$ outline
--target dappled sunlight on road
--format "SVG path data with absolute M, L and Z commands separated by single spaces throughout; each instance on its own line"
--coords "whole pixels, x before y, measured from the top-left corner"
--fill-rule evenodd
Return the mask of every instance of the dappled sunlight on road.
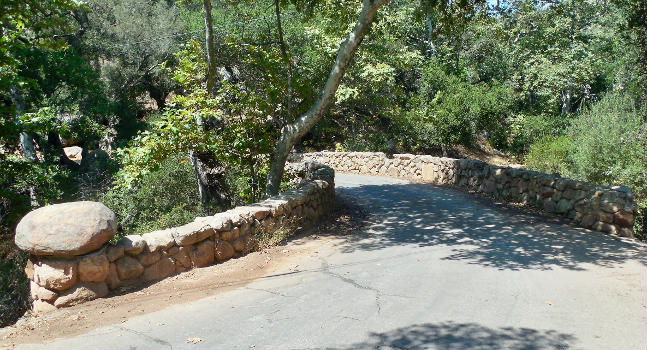
M 346 182 L 353 179 L 353 175 L 344 175 L 344 180 L 338 182 L 338 191 L 346 196 L 356 198 L 370 214 L 369 222 L 363 231 L 338 244 L 343 252 L 383 249 L 390 246 L 413 244 L 423 247 L 441 246 L 450 247 L 451 253 L 443 258 L 447 260 L 462 260 L 474 264 L 501 269 L 520 270 L 524 269 L 547 270 L 558 267 L 574 270 L 586 269 L 586 263 L 609 267 L 629 261 L 636 261 L 646 265 L 645 248 L 642 244 L 567 225 L 553 222 L 549 219 L 519 212 L 518 210 L 499 207 L 487 203 L 481 198 L 452 189 L 422 184 L 398 183 L 362 185 L 355 183 L 347 187 Z

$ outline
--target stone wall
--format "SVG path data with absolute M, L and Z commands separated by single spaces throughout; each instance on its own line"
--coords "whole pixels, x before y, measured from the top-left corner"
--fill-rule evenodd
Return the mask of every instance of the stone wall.
M 340 172 L 359 174 L 389 176 L 419 182 L 455 186 L 466 190 L 491 196 L 501 200 L 517 203 L 538 208 L 547 214 L 566 218 L 578 226 L 619 236 L 634 237 L 633 226 L 637 207 L 630 189 L 624 186 L 608 187 L 596 186 L 591 184 L 562 177 L 523 169 L 497 166 L 476 160 L 443 158 L 423 155 L 397 154 L 390 159 L 383 153 L 361 152 L 317 152 L 292 155 L 292 160 L 313 161 L 328 165 Z
M 73 202 L 44 207 L 29 213 L 19 224 L 16 231 L 16 245 L 32 254 L 25 271 L 31 282 L 31 294 L 34 301 L 34 312 L 39 313 L 74 305 L 109 295 L 111 291 L 124 286 L 130 286 L 159 280 L 190 269 L 204 266 L 241 256 L 258 248 L 259 233 L 269 233 L 295 225 L 306 226 L 322 217 L 332 206 L 334 199 L 334 172 L 330 167 L 319 164 L 307 163 L 299 166 L 304 177 L 296 189 L 284 192 L 279 195 L 248 206 L 241 206 L 209 217 L 198 217 L 191 223 L 181 226 L 139 235 L 130 235 L 122 238 L 114 245 L 107 243 L 116 231 L 116 219 L 111 211 L 100 203 L 90 202 Z

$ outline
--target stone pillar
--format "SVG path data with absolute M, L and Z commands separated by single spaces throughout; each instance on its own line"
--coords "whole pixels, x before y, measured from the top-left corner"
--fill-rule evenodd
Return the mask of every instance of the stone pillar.
M 101 203 L 85 201 L 50 205 L 37 209 L 29 213 L 21 220 L 16 229 L 15 242 L 19 248 L 31 254 L 25 271 L 31 282 L 31 295 L 34 301 L 33 312 L 38 313 L 50 311 L 60 307 L 73 305 L 107 295 L 108 291 L 106 281 L 109 271 L 109 262 L 103 245 L 114 236 L 117 228 L 116 216 L 111 210 Z

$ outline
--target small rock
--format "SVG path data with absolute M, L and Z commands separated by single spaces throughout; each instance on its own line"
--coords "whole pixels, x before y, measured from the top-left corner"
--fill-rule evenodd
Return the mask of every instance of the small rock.
M 619 211 L 614 214 L 614 222 L 620 226 L 622 227 L 626 227 L 630 228 L 633 227 L 635 216 L 630 212 L 623 211 Z
M 98 283 L 94 282 L 84 282 L 78 284 L 71 289 L 60 295 L 56 300 L 54 304 L 57 308 L 71 306 L 86 302 L 98 298 L 105 297 L 108 293 L 108 288 L 106 284 L 102 282 Z
M 214 230 L 207 224 L 203 222 L 193 222 L 182 226 L 177 227 L 173 233 L 173 235 L 175 242 L 178 246 L 184 246 L 191 245 L 204 240 L 214 235 Z
M 190 252 L 190 256 L 194 267 L 202 267 L 207 266 L 213 263 L 215 258 L 214 245 L 213 241 L 207 240 L 197 245 L 196 249 Z
M 117 270 L 117 268 L 116 264 L 112 263 L 109 266 L 109 271 L 105 281 L 110 289 L 114 289 L 118 288 L 121 283 Z
M 213 216 L 203 217 L 199 217 L 194 220 L 195 222 L 199 222 L 208 224 L 211 228 L 217 232 L 226 231 L 231 229 L 232 223 L 230 219 L 230 215 L 223 213 L 218 213 Z
M 119 279 L 124 280 L 134 279 L 138 277 L 143 273 L 144 267 L 140 264 L 138 260 L 132 257 L 128 256 L 124 256 L 116 261 L 116 265 Z
M 614 219 L 614 214 L 608 213 L 604 211 L 599 211 L 598 214 L 599 220 L 606 223 L 613 223 Z
M 57 310 L 57 307 L 52 304 L 47 302 L 43 300 L 35 300 L 33 303 L 32 308 L 32 312 L 39 315 L 55 311 Z
M 160 250 L 165 250 L 169 248 L 174 245 L 175 241 L 173 235 L 173 229 L 167 229 L 165 230 L 155 231 L 148 233 L 143 234 L 142 238 L 146 241 L 149 252 L 154 252 Z
M 156 251 L 155 251 L 151 253 L 145 252 L 143 253 L 138 256 L 139 262 L 144 266 L 149 266 L 159 261 L 161 257 L 160 253 Z
M 623 237 L 631 238 L 635 238 L 634 232 L 633 229 L 626 227 L 622 227 L 617 231 L 618 236 Z
M 246 236 L 242 236 L 235 240 L 232 244 L 236 252 L 242 253 L 246 253 L 255 250 L 257 247 L 257 241 L 250 236 L 252 235 L 244 235 Z
M 181 265 L 186 268 L 190 268 L 191 266 L 191 260 L 189 255 L 191 251 L 191 250 L 195 249 L 191 246 L 187 246 L 185 247 L 180 247 L 177 253 L 173 255 L 173 258 L 177 261 L 178 265 Z
M 172 256 L 176 254 L 177 254 L 177 251 L 178 253 L 180 248 L 176 246 L 174 246 L 170 248 L 167 252 L 168 254 Z
M 556 212 L 562 214 L 567 213 L 571 208 L 570 201 L 564 198 L 560 200 L 559 201 L 556 208 Z
M 41 286 L 51 290 L 63 291 L 69 288 L 76 283 L 77 277 L 77 266 L 76 261 L 52 259 L 42 259 L 38 264 L 34 265 L 34 281 Z
M 551 213 L 557 212 L 556 211 L 556 205 L 554 201 L 550 198 L 546 198 L 543 202 L 543 208 L 546 212 Z
M 146 281 L 159 280 L 169 276 L 175 273 L 176 267 L 174 261 L 170 257 L 161 258 L 157 263 L 147 267 L 144 271 L 142 278 Z
M 141 253 L 146 247 L 146 241 L 139 235 L 130 235 L 123 237 L 116 243 L 124 248 L 125 253 L 135 256 Z
M 602 232 L 604 232 L 610 235 L 617 236 L 618 234 L 618 227 L 612 224 L 606 223 L 605 223 L 602 228 Z
M 56 292 L 49 290 L 39 285 L 32 281 L 30 281 L 30 292 L 32 299 L 37 300 L 42 300 L 50 302 L 54 301 L 58 296 Z
M 115 245 L 117 246 L 108 246 L 106 250 L 106 255 L 110 263 L 115 261 L 124 255 L 124 247 L 120 245 Z
M 32 258 L 30 258 L 29 260 L 28 258 L 26 265 L 24 269 L 25 274 L 27 275 L 28 279 L 33 280 L 34 278 L 34 263 L 32 262 Z
M 81 258 L 79 262 L 79 276 L 81 281 L 90 282 L 100 282 L 104 281 L 108 273 L 109 269 L 109 261 L 106 256 L 101 250 L 100 252 L 96 253 L 90 254 Z
M 235 251 L 232 245 L 228 242 L 224 240 L 216 240 L 215 243 L 215 258 L 219 261 L 223 261 L 228 259 L 234 256 L 235 252 Z
M 182 265 L 176 262 L 175 266 L 176 268 L 175 273 L 178 274 L 187 271 L 188 269 Z
M 240 236 L 240 229 L 237 227 L 229 231 L 222 232 L 220 233 L 220 237 L 221 239 L 226 241 L 231 242 Z
M 571 188 L 567 188 L 567 189 L 563 191 L 562 197 L 568 199 L 574 199 L 576 195 L 576 191 L 575 190 Z

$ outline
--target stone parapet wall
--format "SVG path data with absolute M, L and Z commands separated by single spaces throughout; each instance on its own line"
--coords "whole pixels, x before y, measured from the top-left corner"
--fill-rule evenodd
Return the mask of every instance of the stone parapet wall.
M 39 313 L 74 305 L 109 295 L 112 290 L 159 280 L 193 268 L 201 267 L 241 256 L 258 248 L 259 235 L 300 226 L 307 226 L 324 216 L 332 206 L 334 199 L 334 170 L 322 164 L 306 163 L 299 166 L 304 178 L 296 189 L 287 191 L 263 201 L 246 206 L 242 206 L 207 217 L 198 217 L 191 223 L 181 226 L 139 235 L 130 235 L 122 238 L 115 244 L 99 242 L 100 248 L 78 255 L 76 250 L 67 257 L 59 248 L 54 256 L 40 253 L 49 245 L 38 241 L 44 237 L 39 231 L 46 220 L 38 220 L 36 214 L 17 227 L 16 242 L 21 248 L 32 253 L 25 271 L 31 282 L 31 295 L 34 301 L 34 312 Z M 114 226 L 112 233 L 102 241 L 110 240 L 116 227 L 113 220 L 103 221 L 102 227 Z M 94 202 L 75 202 L 84 208 Z M 103 211 L 112 212 L 104 207 Z M 51 217 L 53 223 L 57 218 Z
M 504 201 L 519 203 L 537 208 L 547 214 L 567 218 L 577 226 L 618 236 L 634 237 L 633 227 L 637 206 L 630 189 L 623 186 L 605 187 L 561 177 L 555 174 L 547 174 L 524 169 L 496 166 L 478 160 L 443 158 L 424 155 L 396 154 L 390 159 L 384 153 L 370 152 L 315 152 L 292 155 L 291 159 L 295 161 L 312 161 L 329 165 L 336 171 L 346 173 L 388 176 L 426 183 L 455 186 L 466 190 L 488 195 Z

